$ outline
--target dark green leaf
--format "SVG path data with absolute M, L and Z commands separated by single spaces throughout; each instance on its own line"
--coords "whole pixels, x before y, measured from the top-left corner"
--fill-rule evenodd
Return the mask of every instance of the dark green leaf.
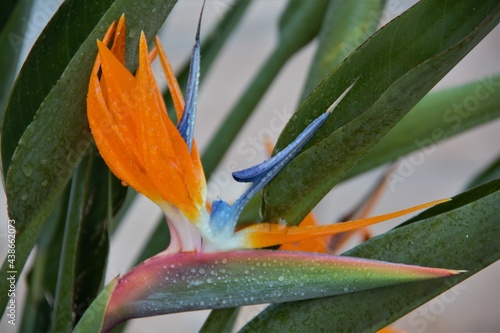
M 102 159 L 97 156 L 97 151 L 90 175 L 88 194 L 86 199 L 76 243 L 74 277 L 75 278 L 73 304 L 76 322 L 97 295 L 103 284 L 109 247 L 108 234 L 108 222 L 119 208 L 127 192 L 127 187 L 122 186 L 121 181 L 113 176 Z
M 496 26 L 500 19 L 499 0 L 478 2 L 474 0 L 449 2 L 434 0 L 420 2 L 376 33 L 332 72 L 301 106 L 284 130 L 276 146 L 276 151 L 283 149 L 315 118 L 325 111 L 351 84 L 356 83 L 308 145 L 264 190 L 263 199 L 264 220 L 275 221 L 282 219 L 291 224 L 298 224 L 304 217 L 335 184 L 342 180 L 363 156 L 449 71 L 492 29 Z
M 0 31 L 4 28 L 8 20 L 12 15 L 13 11 L 15 10 L 16 6 L 20 1 L 16 0 L 5 0 L 1 2 L 0 3 Z
M 240 332 L 282 332 L 326 331 L 331 332 L 373 332 L 383 327 L 489 265 L 500 259 L 500 224 L 497 219 L 500 214 L 500 179 L 457 196 L 450 202 L 436 206 L 422 213 L 396 229 L 368 241 L 349 251 L 344 255 L 437 267 L 452 267 L 469 271 L 465 274 L 440 280 L 418 282 L 343 295 L 312 300 L 271 305 Z
M 19 271 L 23 267 L 26 257 L 38 238 L 40 228 L 69 179 L 74 168 L 86 153 L 92 139 L 86 118 L 85 103 L 88 79 L 96 52 L 96 39 L 102 37 L 109 24 L 123 13 L 128 13 L 127 20 L 129 28 L 127 36 L 129 68 L 135 68 L 139 32 L 142 28 L 149 38 L 153 37 L 172 8 L 175 0 L 163 1 L 157 0 L 146 4 L 131 0 L 123 0 L 111 6 L 109 1 L 66 1 L 41 35 L 23 68 L 6 111 L 2 136 L 2 151 L 4 174 L 8 171 L 6 187 L 10 217 L 16 220 L 17 230 L 17 261 Z M 6 270 L 5 262 L 0 275 L 0 287 L 4 287 Z M 6 300 L 5 294 L 0 297 L 2 309 Z M 69 33 L 73 38 L 66 38 Z
M 491 181 L 495 179 L 500 179 L 500 155 L 494 161 L 483 170 L 474 176 L 474 178 L 467 184 L 466 189 L 470 189 L 477 186 L 484 184 Z
M 90 195 L 94 157 L 90 156 L 83 159 L 79 166 L 76 170 L 72 180 L 68 208 L 64 230 L 64 237 L 60 257 L 60 261 L 54 305 L 54 309 L 52 313 L 52 332 L 65 332 L 70 331 L 73 327 L 73 305 L 75 285 L 75 267 L 76 245 L 81 228 L 82 218 L 85 212 L 87 202 Z
M 107 222 L 113 213 L 111 207 L 118 208 L 124 197 L 126 189 L 116 177 L 112 176 L 101 157 L 95 152 L 83 160 L 77 170 L 72 182 L 70 201 L 65 227 L 63 248 L 61 252 L 61 264 L 57 280 L 58 285 L 53 316 L 53 332 L 66 331 L 72 328 L 97 295 L 103 283 L 109 245 L 107 229 Z

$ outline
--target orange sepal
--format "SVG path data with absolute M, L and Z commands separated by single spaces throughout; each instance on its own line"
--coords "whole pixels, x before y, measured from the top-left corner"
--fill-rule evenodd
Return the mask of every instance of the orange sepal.
M 451 199 L 445 199 L 427 203 L 399 211 L 374 217 L 322 226 L 289 226 L 272 223 L 262 223 L 251 226 L 240 231 L 236 235 L 243 238 L 245 248 L 260 248 L 278 245 L 288 243 L 298 242 L 319 237 L 329 236 L 335 234 L 361 228 L 401 216 L 450 200 Z
M 286 243 L 280 246 L 279 250 L 297 251 L 308 252 L 313 252 L 326 253 L 328 252 L 325 239 L 323 238 L 315 238 L 299 242 L 291 243 Z M 299 225 L 299 227 L 317 226 L 316 217 L 315 219 L 314 213 L 310 212 Z

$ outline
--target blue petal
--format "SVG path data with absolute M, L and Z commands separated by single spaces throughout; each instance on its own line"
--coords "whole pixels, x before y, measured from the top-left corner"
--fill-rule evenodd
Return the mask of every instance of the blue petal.
M 291 143 L 283 150 L 270 159 L 258 165 L 251 168 L 233 173 L 233 176 L 237 181 L 254 182 L 249 188 L 232 206 L 221 200 L 213 201 L 210 219 L 210 223 L 213 233 L 233 233 L 237 220 L 243 209 L 251 198 L 273 179 L 286 164 L 297 155 L 300 150 L 312 137 L 327 119 L 329 112 L 325 112 L 317 118 Z
M 246 169 L 235 172 L 232 173 L 234 179 L 239 182 L 258 182 L 263 178 L 270 178 L 262 187 L 274 177 L 289 161 L 295 157 L 302 148 L 311 138 L 326 120 L 329 114 L 330 113 L 325 112 L 317 118 L 310 124 L 306 128 L 298 137 L 283 150 L 271 158 L 259 164 Z
M 187 85 L 186 98 L 186 102 L 181 119 L 177 127 L 180 134 L 188 146 L 189 151 L 191 151 L 194 132 L 197 100 L 200 68 L 200 30 L 204 3 L 200 14 L 197 31 L 195 39 L 195 44 L 193 48 L 189 72 Z
M 235 207 L 230 205 L 222 200 L 214 200 L 212 203 L 210 218 L 210 227 L 212 232 L 218 239 L 225 240 L 229 239 L 233 236 L 239 214 Z

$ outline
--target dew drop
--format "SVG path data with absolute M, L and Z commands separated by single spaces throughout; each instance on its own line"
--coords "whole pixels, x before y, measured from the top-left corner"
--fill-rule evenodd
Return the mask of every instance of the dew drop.
M 22 166 L 22 170 L 23 172 L 26 177 L 30 177 L 33 172 L 33 169 L 31 165 L 27 165 L 27 164 Z
M 21 200 L 25 201 L 26 200 L 28 196 L 26 192 L 25 192 L 21 194 Z
M 128 186 L 128 185 L 125 181 L 121 181 L 122 186 Z
M 200 272 L 198 273 L 202 275 L 205 274 L 205 269 L 203 268 L 199 268 L 198 272 Z
M 221 259 L 221 263 L 223 264 L 227 264 L 228 260 L 226 258 L 222 258 L 224 259 Z
M 284 281 L 284 276 L 279 276 L 278 279 L 280 281 Z
M 47 180 L 43 180 L 41 183 L 41 185 L 45 187 L 46 185 L 47 187 L 48 181 Z
M 210 278 L 208 278 L 207 281 L 207 283 L 212 283 L 212 279 Z

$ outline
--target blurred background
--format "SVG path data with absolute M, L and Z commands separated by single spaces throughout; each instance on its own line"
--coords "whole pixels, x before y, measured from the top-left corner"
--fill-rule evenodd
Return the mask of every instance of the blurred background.
M 207 76 L 200 90 L 197 123 L 195 137 L 202 150 L 227 113 L 237 100 L 274 47 L 277 37 L 277 21 L 286 5 L 284 0 L 255 0 L 250 7 Z M 432 200 L 452 196 L 462 191 L 469 179 L 500 155 L 500 121 L 497 120 L 439 144 L 419 164 L 414 166 L 404 181 L 390 186 L 375 209 L 373 215 L 389 212 Z M 265 131 L 273 117 L 289 118 L 296 108 L 316 45 L 313 41 L 287 63 L 232 146 L 212 178 L 209 193 L 229 201 L 240 195 L 246 186 L 230 180 L 224 166 L 235 163 L 244 169 L 267 158 L 263 140 L 265 136 L 274 143 L 278 136 L 278 132 L 269 137 L 269 131 Z M 479 273 L 396 322 L 395 326 L 405 332 L 464 332 L 473 333 L 500 332 L 500 265 L 498 262 Z M 139 197 L 133 204 L 131 211 L 112 238 L 106 282 L 115 276 L 128 271 L 161 214 L 159 208 L 144 197 Z M 159 35 L 175 69 L 179 69 L 191 53 L 201 1 L 179 0 Z M 437 85 L 435 89 L 452 86 L 500 72 L 500 28 L 497 27 L 454 69 Z M 316 207 L 315 211 L 321 223 L 329 223 L 339 218 L 362 198 L 385 170 L 381 168 L 336 186 Z M 209 311 L 200 311 L 132 320 L 126 332 L 163 332 L 167 326 L 169 332 L 195 332 L 200 328 Z M 202 38 L 232 4 L 230 0 L 208 0 L 205 9 L 202 28 Z M 0 239 L 0 258 L 3 262 L 6 252 L 5 240 L 7 220 L 5 192 L 0 192 Z M 382 24 L 386 23 L 417 1 L 388 1 Z M 56 9 L 61 1 L 40 0 L 29 20 L 39 29 L 45 26 L 36 10 Z M 245 307 L 238 320 L 239 327 L 260 311 L 265 305 Z M 371 228 L 376 233 L 382 233 L 398 224 L 402 218 Z M 257 138 L 254 157 L 242 153 L 241 147 L 250 147 L 253 138 Z M 23 300 L 24 274 L 18 282 L 18 302 Z M 15 332 L 2 316 L 0 332 Z M 36 39 L 34 34 L 22 51 L 25 56 Z M 161 85 L 165 84 L 162 75 L 157 75 Z

